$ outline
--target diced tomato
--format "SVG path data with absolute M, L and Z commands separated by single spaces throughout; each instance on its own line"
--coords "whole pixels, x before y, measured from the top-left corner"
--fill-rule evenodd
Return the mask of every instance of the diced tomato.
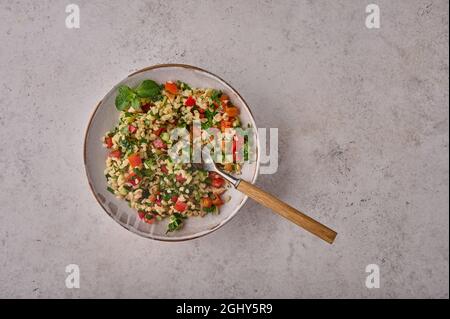
M 153 142 L 153 146 L 158 149 L 161 149 L 165 147 L 167 145 L 159 138 L 155 139 Z
M 211 198 L 207 197 L 203 197 L 202 199 L 201 197 L 201 205 L 203 208 L 207 208 L 211 207 L 213 203 L 212 202 Z
M 236 117 L 240 113 L 238 108 L 234 106 L 229 106 L 231 107 L 226 107 L 225 110 L 226 114 L 230 117 Z
M 220 101 L 225 102 L 223 101 L 228 101 L 229 99 L 228 95 L 224 94 L 222 94 L 220 98 Z
M 212 179 L 211 184 L 212 186 L 218 188 L 222 187 L 224 183 L 224 179 L 221 177 L 217 177 Z
M 147 213 L 146 215 L 145 213 L 144 220 L 147 224 L 153 224 L 156 218 L 155 217 L 153 214 Z
M 151 201 L 149 202 L 155 203 L 157 199 L 155 194 L 151 194 L 148 199 Z
M 175 195 L 171 197 L 171 201 L 175 203 L 177 202 L 178 198 L 179 197 Z
M 135 186 L 139 184 L 141 180 L 141 178 L 140 177 L 136 177 L 134 178 L 129 181 L 132 186 Z
M 185 202 L 177 201 L 174 207 L 178 212 L 184 212 L 187 208 L 187 204 Z
M 196 100 L 191 96 L 189 96 L 185 102 L 185 106 L 186 106 L 190 107 L 195 106 L 196 102 Z
M 137 129 L 135 126 L 131 125 L 129 125 L 128 128 L 129 132 L 133 134 L 134 133 L 138 130 Z
M 119 160 L 121 156 L 121 152 L 120 150 L 116 150 L 111 152 L 110 152 L 109 156 L 113 158 L 118 158 Z
M 156 204 L 159 206 L 161 206 L 161 199 L 159 198 L 156 199 Z
M 111 148 L 113 146 L 112 137 L 106 137 L 105 139 L 105 143 L 107 147 L 107 148 Z
M 204 113 L 200 113 L 199 116 L 200 120 L 201 119 L 205 118 L 205 114 Z
M 127 181 L 134 186 L 138 185 L 142 180 L 142 178 L 138 176 L 133 172 L 131 172 L 128 176 Z
M 140 219 L 144 219 L 144 217 L 146 213 L 141 211 L 140 212 L 139 210 L 138 215 Z
M 220 206 L 223 205 L 223 202 L 220 196 L 221 195 L 215 195 L 215 196 L 212 200 L 212 204 L 216 206 Z
M 155 135 L 160 136 L 161 133 L 167 130 L 165 129 L 167 128 L 160 128 L 155 131 L 154 132 Z
M 140 166 L 142 163 L 142 161 L 139 155 L 137 154 L 131 154 L 128 158 L 128 160 L 130 164 L 130 166 L 134 168 L 135 167 Z
M 186 177 L 185 179 L 181 174 L 177 174 L 179 175 L 176 175 L 176 181 L 182 183 L 184 183 L 186 181 Z
M 176 84 L 170 81 L 169 81 L 165 83 L 165 90 L 170 93 L 175 94 L 177 93 L 178 89 Z
M 168 170 L 166 166 L 167 165 L 162 165 L 161 167 L 161 171 L 166 174 L 168 174 Z
M 206 112 L 206 110 L 202 108 L 198 108 L 199 113 L 202 114 Z

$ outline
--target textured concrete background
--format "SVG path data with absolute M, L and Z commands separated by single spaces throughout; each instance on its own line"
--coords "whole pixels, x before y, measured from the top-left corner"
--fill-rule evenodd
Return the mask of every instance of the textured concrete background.
M 365 28 L 365 7 L 370 1 L 72 1 L 81 7 L 81 29 L 65 29 L 65 7 L 70 1 L 1 1 L 0 8 L 0 166 L 0 297 L 123 297 L 361 297 L 366 298 L 449 297 L 448 120 L 448 4 L 446 0 L 387 1 L 373 0 L 381 7 L 381 28 L 377 30 Z M 228 80 L 242 94 L 253 109 L 259 127 L 279 127 L 280 137 L 279 171 L 274 175 L 259 176 L 258 184 L 340 232 L 335 244 L 330 246 L 250 201 L 229 224 L 207 237 L 184 243 L 162 243 L 144 239 L 126 231 L 105 215 L 89 191 L 84 172 L 82 153 L 84 131 L 94 106 L 109 89 L 130 72 L 149 65 L 168 62 L 193 64 L 205 68 Z M 381 266 L 381 289 L 365 288 L 365 267 L 372 262 Z M 65 266 L 71 263 L 80 265 L 81 289 L 65 289 Z

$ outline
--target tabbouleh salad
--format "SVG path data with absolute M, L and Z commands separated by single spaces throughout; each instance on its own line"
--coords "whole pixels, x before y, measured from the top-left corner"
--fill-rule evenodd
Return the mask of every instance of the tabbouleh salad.
M 169 217 L 168 232 L 176 231 L 182 227 L 184 219 L 190 216 L 203 216 L 209 213 L 219 213 L 219 209 L 227 199 L 223 194 L 226 190 L 227 184 L 223 178 L 215 173 L 206 171 L 190 163 L 175 163 L 168 154 L 168 150 L 172 144 L 170 133 L 174 128 L 183 127 L 191 132 L 193 120 L 201 121 L 201 129 L 214 127 L 224 131 L 240 127 L 239 109 L 232 104 L 228 96 L 219 90 L 192 88 L 187 84 L 179 81 L 175 82 L 170 81 L 160 85 L 152 80 L 145 80 L 134 88 L 123 86 L 119 87 L 116 99 L 116 108 L 120 111 L 119 122 L 113 129 L 106 133 L 102 141 L 108 152 L 105 173 L 109 191 L 121 199 L 126 200 L 144 222 L 150 224 Z M 239 163 L 233 162 L 219 166 L 224 170 L 231 173 L 239 173 L 241 168 Z M 233 139 L 233 155 L 237 149 Z

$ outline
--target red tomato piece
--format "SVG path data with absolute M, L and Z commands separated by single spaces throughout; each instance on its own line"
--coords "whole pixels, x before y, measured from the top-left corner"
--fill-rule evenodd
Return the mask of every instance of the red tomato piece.
M 111 152 L 110 152 L 109 156 L 113 158 L 118 158 L 118 160 L 121 156 L 121 152 L 120 150 L 116 150 Z
M 227 107 L 226 106 L 225 111 L 229 117 L 236 117 L 240 113 L 238 108 L 233 106 L 229 106 L 231 107 Z
M 138 215 L 140 219 L 144 219 L 144 217 L 146 213 L 141 211 L 140 212 L 139 210 Z
M 142 163 L 142 161 L 139 155 L 137 154 L 131 154 L 128 158 L 128 160 L 130 164 L 130 166 L 134 168 L 135 167 L 140 166 Z
M 196 100 L 191 96 L 189 96 L 185 102 L 185 106 L 186 106 L 190 107 L 195 106 L 196 102 Z
M 171 197 L 171 201 L 175 203 L 177 202 L 178 198 L 179 197 L 175 195 Z
M 185 202 L 177 201 L 174 207 L 178 212 L 184 212 L 187 208 L 187 204 Z
M 159 138 L 157 138 L 157 139 L 153 141 L 153 146 L 158 149 L 161 149 L 165 147 L 167 145 Z
M 106 137 L 105 139 L 105 143 L 107 146 L 107 148 L 112 148 L 113 144 L 112 137 Z
M 127 181 L 134 186 L 138 185 L 142 180 L 142 178 L 138 176 L 133 172 L 128 175 Z
M 216 206 L 220 206 L 223 205 L 223 202 L 220 196 L 221 195 L 215 195 L 215 198 L 212 199 L 212 204 Z
M 146 215 L 145 213 L 144 220 L 147 224 L 153 224 L 156 218 L 155 217 L 155 216 L 149 213 L 147 213 Z
M 161 167 L 161 171 L 166 174 L 168 174 L 168 170 L 166 166 L 167 165 L 162 165 Z
M 161 133 L 167 130 L 165 129 L 167 128 L 160 128 L 155 131 L 154 132 L 155 135 L 160 136 Z
M 178 182 L 183 183 L 187 180 L 180 174 L 179 174 L 177 175 L 176 176 L 176 181 Z
M 218 177 L 213 179 L 212 178 L 211 185 L 214 187 L 218 188 L 222 187 L 224 183 L 224 179 L 220 177 Z
M 211 207 L 213 203 L 211 199 L 212 198 L 206 197 L 202 198 L 201 199 L 201 205 L 203 208 L 207 208 Z
M 170 93 L 175 94 L 177 93 L 178 89 L 176 84 L 170 81 L 169 81 L 165 83 L 165 90 Z
M 137 129 L 135 126 L 131 125 L 129 125 L 128 128 L 129 132 L 133 134 L 134 133 L 138 130 Z

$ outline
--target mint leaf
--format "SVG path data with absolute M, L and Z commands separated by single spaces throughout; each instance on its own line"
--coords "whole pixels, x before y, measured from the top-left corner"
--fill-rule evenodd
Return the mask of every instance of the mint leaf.
M 124 110 L 130 105 L 131 101 L 135 96 L 135 94 L 132 89 L 127 86 L 124 85 L 119 87 L 117 97 L 116 95 L 115 103 L 117 110 L 122 111 Z
M 144 80 L 135 90 L 138 96 L 144 98 L 150 98 L 153 100 L 159 98 L 161 91 L 160 87 L 155 81 L 151 80 Z
M 140 98 L 149 98 L 154 101 L 160 99 L 161 95 L 161 87 L 155 81 L 151 80 L 144 80 L 137 88 L 133 89 L 125 85 L 120 86 L 116 98 L 115 103 L 117 110 L 122 111 L 126 110 L 130 106 L 136 110 L 140 110 Z
M 134 110 L 140 110 L 140 101 L 138 97 L 136 97 L 132 99 L 131 102 L 131 106 L 132 106 Z

